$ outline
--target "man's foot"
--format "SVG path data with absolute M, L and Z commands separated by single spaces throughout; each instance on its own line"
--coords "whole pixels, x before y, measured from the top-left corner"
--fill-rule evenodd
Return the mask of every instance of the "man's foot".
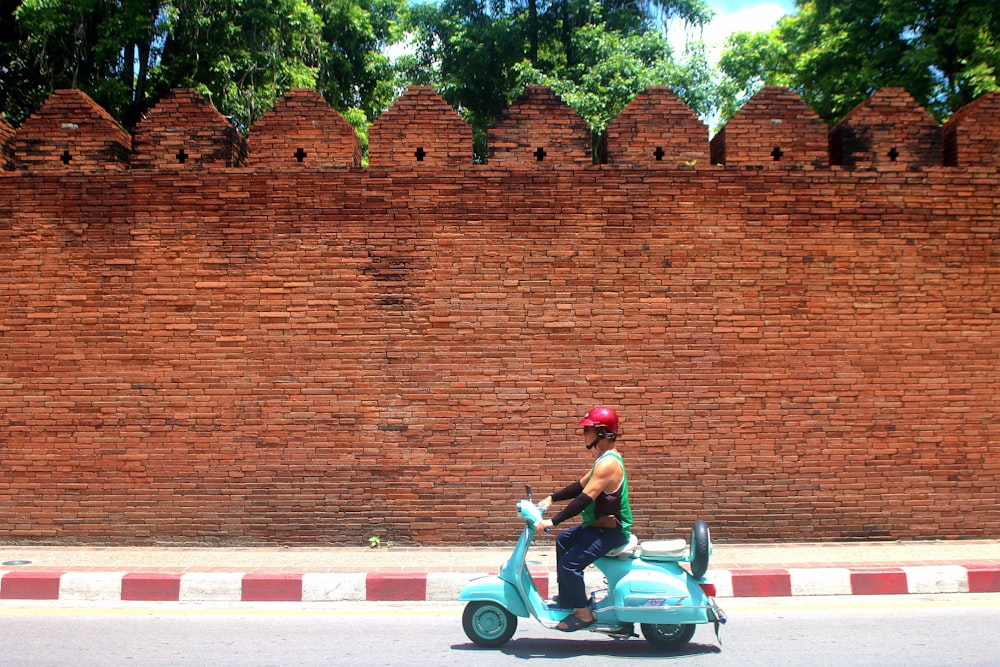
M 596 618 L 592 616 L 588 619 L 584 619 L 579 617 L 574 614 L 570 614 L 561 621 L 556 627 L 557 630 L 564 632 L 572 632 L 591 626 L 596 622 Z

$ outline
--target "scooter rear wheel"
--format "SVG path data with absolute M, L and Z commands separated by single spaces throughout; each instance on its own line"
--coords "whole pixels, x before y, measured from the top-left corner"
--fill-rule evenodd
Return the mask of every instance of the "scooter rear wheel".
M 658 648 L 668 650 L 677 650 L 688 644 L 695 634 L 696 626 L 692 624 L 644 624 L 640 625 L 643 636 L 648 642 Z
M 486 648 L 497 648 L 510 640 L 516 630 L 517 624 L 517 618 L 501 605 L 491 601 L 472 601 L 466 607 L 463 614 L 463 628 L 468 638 L 477 645 Z
M 696 520 L 693 526 L 691 536 L 692 559 L 691 562 L 691 572 L 694 577 L 699 579 L 704 576 L 708 569 L 710 556 L 710 534 L 708 524 L 702 520 Z

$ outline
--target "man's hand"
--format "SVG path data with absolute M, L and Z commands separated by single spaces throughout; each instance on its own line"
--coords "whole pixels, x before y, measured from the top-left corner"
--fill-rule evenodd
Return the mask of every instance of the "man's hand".
M 550 530 L 553 526 L 552 521 L 547 519 L 542 519 L 535 524 L 535 531 L 536 535 L 543 534 L 546 530 Z
M 551 505 L 553 501 L 551 494 L 537 504 L 537 507 L 543 512 L 547 510 Z

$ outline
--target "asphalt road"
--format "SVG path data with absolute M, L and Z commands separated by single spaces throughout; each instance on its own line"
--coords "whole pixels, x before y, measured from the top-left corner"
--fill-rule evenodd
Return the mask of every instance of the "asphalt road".
M 70 604 L 3 601 L 0 607 L 0 664 L 20 667 L 88 665 L 424 665 L 518 665 L 531 658 L 532 664 L 569 666 L 654 664 L 730 666 L 829 665 L 918 666 L 922 665 L 1000 665 L 1000 594 L 926 596 L 740 599 L 721 600 L 731 620 L 723 630 L 721 648 L 709 626 L 700 626 L 692 643 L 681 653 L 659 653 L 642 639 L 619 642 L 585 632 L 566 636 L 521 618 L 514 638 L 499 650 L 481 650 L 468 641 L 461 628 L 460 603 L 362 603 L 225 605 L 165 603 Z

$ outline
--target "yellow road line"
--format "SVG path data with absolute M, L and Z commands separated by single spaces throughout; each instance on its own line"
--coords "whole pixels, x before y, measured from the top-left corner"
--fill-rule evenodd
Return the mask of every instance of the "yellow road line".
M 278 603 L 274 606 L 244 602 L 218 603 L 137 603 L 119 606 L 83 605 L 55 605 L 51 603 L 24 601 L 0 601 L 0 616 L 33 615 L 206 616 L 265 616 L 269 615 L 292 616 L 459 616 L 463 608 L 462 603 L 452 602 L 377 603 L 373 602 L 339 603 Z M 955 594 L 942 597 L 933 595 L 873 596 L 750 598 L 720 598 L 719 603 L 729 616 L 740 613 L 848 610 L 881 610 L 931 608 L 1000 608 L 1000 594 Z

